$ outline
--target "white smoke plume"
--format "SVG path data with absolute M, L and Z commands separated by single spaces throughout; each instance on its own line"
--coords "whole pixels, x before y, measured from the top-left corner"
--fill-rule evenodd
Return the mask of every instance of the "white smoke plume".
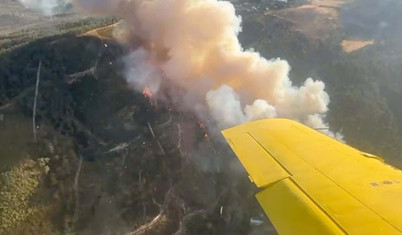
M 242 108 L 239 96 L 235 92 L 232 88 L 226 85 L 222 85 L 219 89 L 209 91 L 206 95 L 206 100 L 208 105 L 210 109 L 211 116 L 216 120 L 221 127 L 228 127 L 232 126 L 248 121 L 261 119 L 268 118 L 272 118 L 277 116 L 276 109 L 265 100 L 258 99 L 254 101 L 253 105 L 247 105 L 243 110 Z
M 132 52 L 124 58 L 126 65 L 127 71 L 126 69 L 125 75 L 127 82 L 133 87 L 138 90 L 142 90 L 146 87 L 153 93 L 157 93 L 159 89 L 162 78 L 161 73 L 156 67 L 149 63 L 152 56 L 149 52 L 142 48 L 139 49 Z
M 61 13 L 62 11 L 68 3 L 71 3 L 71 0 L 19 0 L 25 7 L 31 9 L 36 10 L 41 12 L 45 15 L 47 16 L 51 16 L 58 13 Z
M 155 93 L 162 79 L 167 78 L 194 96 L 204 97 L 206 106 L 209 107 L 210 114 L 221 128 L 225 128 L 247 121 L 266 118 L 283 117 L 295 119 L 314 127 L 326 126 L 322 118 L 328 109 L 329 95 L 324 91 L 325 83 L 308 78 L 301 87 L 293 86 L 289 76 L 290 67 L 286 61 L 281 59 L 267 60 L 258 53 L 252 51 L 244 50 L 239 43 L 237 36 L 241 29 L 241 18 L 236 16 L 234 7 L 230 2 L 214 0 L 120 0 L 116 1 L 104 0 L 74 0 L 75 5 L 80 9 L 93 14 L 115 15 L 124 19 L 125 23 L 120 26 L 118 34 L 120 40 L 128 44 L 141 42 L 141 48 L 127 57 L 128 72 L 127 79 L 137 90 L 149 85 Z

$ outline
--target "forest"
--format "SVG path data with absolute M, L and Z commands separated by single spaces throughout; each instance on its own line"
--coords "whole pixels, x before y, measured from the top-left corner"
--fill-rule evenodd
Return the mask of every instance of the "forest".
M 33 37 L 26 35 L 22 39 L 1 44 L 0 61 L 0 234 L 55 234 L 59 233 L 96 234 L 275 234 L 275 230 L 263 214 L 254 197 L 256 189 L 250 182 L 242 166 L 212 124 L 177 106 L 177 98 L 169 97 L 163 101 L 154 99 L 146 93 L 136 92 L 129 88 L 121 72 L 124 64 L 121 60 L 128 48 L 112 40 L 91 36 L 81 36 L 83 32 L 117 22 L 116 18 L 99 20 L 91 19 L 60 25 L 61 34 Z M 242 32 L 238 36 L 244 49 L 252 48 L 267 58 L 284 58 L 292 66 L 290 77 L 294 85 L 299 85 L 308 77 L 324 81 L 331 100 L 326 118 L 331 131 L 341 133 L 346 143 L 363 151 L 375 154 L 401 169 L 402 109 L 398 102 L 402 99 L 402 69 L 398 46 L 402 39 L 397 32 L 389 30 L 382 33 L 364 31 L 357 35 L 358 30 L 338 30 L 323 38 L 314 38 L 292 28 L 292 23 L 267 12 L 267 8 L 278 10 L 301 5 L 307 1 L 249 1 L 245 2 L 233 1 L 237 11 L 242 17 Z M 371 37 L 375 34 L 376 43 L 351 53 L 342 50 L 341 41 L 349 37 Z M 361 1 L 355 1 L 348 9 L 360 7 Z M 346 11 L 340 14 L 349 15 L 353 13 Z M 364 21 L 364 16 L 356 15 Z

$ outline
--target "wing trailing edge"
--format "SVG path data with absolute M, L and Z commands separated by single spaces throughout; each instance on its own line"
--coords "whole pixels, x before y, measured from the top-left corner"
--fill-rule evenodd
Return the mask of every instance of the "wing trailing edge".
M 268 119 L 248 123 L 226 130 L 222 132 L 231 147 L 249 174 L 250 178 L 262 191 L 256 195 L 259 202 L 277 230 L 281 234 L 402 234 L 402 172 L 384 163 L 381 158 L 360 151 L 337 141 L 299 123 L 285 119 Z

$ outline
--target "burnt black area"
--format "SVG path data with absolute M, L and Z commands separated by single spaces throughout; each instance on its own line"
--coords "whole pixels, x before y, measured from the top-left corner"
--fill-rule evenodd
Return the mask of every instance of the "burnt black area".
M 50 172 L 46 177 L 46 183 L 37 196 L 39 203 L 50 206 L 49 219 L 58 232 L 74 231 L 80 234 L 120 234 L 138 230 L 139 234 L 172 234 L 176 232 L 183 234 L 246 234 L 252 231 L 249 219 L 262 213 L 253 196 L 256 190 L 239 165 L 234 169 L 233 165 L 240 164 L 219 135 L 212 133 L 206 139 L 204 129 L 200 127 L 200 120 L 190 112 L 186 112 L 168 99 L 152 101 L 140 92 L 132 90 L 122 77 L 123 66 L 121 59 L 127 52 L 126 48 L 111 41 L 104 42 L 98 38 L 63 35 L 38 40 L 0 56 L 0 107 L 9 106 L 4 109 L 6 117 L 10 111 L 31 119 L 34 99 L 36 78 L 39 62 L 42 62 L 37 107 L 38 142 L 33 144 L 32 158 L 43 156 L 49 157 Z M 186 139 L 186 146 L 181 146 L 181 139 Z

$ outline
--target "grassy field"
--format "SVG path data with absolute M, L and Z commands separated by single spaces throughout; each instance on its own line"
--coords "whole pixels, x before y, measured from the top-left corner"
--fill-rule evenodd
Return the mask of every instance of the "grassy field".
M 58 35 L 65 33 L 73 33 L 80 34 L 93 29 L 109 25 L 117 21 L 114 17 L 96 18 L 83 16 L 72 10 L 65 13 L 52 16 L 45 16 L 38 12 L 27 9 L 17 1 L 3 0 L 0 3 L 0 53 L 25 44 L 31 41 L 48 36 Z

